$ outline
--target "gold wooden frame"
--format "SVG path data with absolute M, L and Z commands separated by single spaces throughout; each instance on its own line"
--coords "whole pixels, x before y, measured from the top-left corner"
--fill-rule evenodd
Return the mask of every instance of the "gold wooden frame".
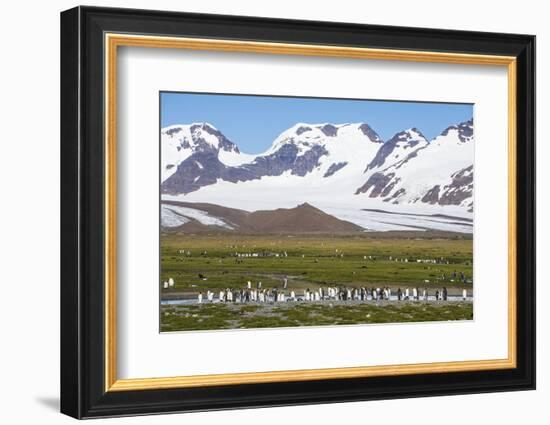
M 517 364 L 516 341 L 516 256 L 517 252 L 516 201 L 516 57 L 419 51 L 361 48 L 318 45 L 294 44 L 135 35 L 107 33 L 105 37 L 105 175 L 105 294 L 105 391 L 122 391 L 243 384 L 380 376 L 490 370 L 515 368 Z M 507 67 L 508 77 L 508 357 L 504 359 L 356 367 L 205 375 L 134 379 L 117 379 L 116 368 L 116 263 L 116 148 L 117 48 L 121 46 L 239 52 L 334 57 L 346 58 L 500 66 Z

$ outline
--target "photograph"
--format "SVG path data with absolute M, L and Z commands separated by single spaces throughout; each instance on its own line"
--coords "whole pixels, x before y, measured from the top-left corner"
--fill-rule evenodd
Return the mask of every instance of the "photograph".
M 160 332 L 169 332 L 317 326 L 354 325 L 474 320 L 474 104 L 415 100 L 357 99 L 163 91 L 159 93 L 159 148 Z

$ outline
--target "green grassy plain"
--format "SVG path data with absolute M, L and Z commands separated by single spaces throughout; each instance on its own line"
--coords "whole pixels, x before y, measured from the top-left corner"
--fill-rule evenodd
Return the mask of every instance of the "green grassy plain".
M 472 283 L 450 282 L 450 274 L 464 272 L 467 279 L 472 279 L 473 244 L 471 238 L 456 236 L 436 237 L 400 235 L 320 236 L 189 235 L 181 234 L 163 234 L 161 238 L 161 300 L 195 299 L 199 292 L 214 291 L 217 297 L 219 291 L 226 288 L 241 289 L 251 280 L 253 287 L 261 280 L 263 289 L 283 288 L 283 279 L 288 278 L 287 294 L 291 289 L 301 295 L 304 288 L 313 289 L 324 286 L 368 287 L 427 288 L 432 296 L 436 288 L 447 287 L 449 294 L 460 294 L 465 287 L 471 295 Z M 200 330 L 357 324 L 372 323 L 417 322 L 440 320 L 468 320 L 473 318 L 473 303 L 456 301 L 436 302 L 349 302 L 325 301 L 320 303 L 228 304 L 161 305 L 160 331 Z M 439 258 L 443 263 L 433 264 L 417 263 L 416 259 Z M 236 257 L 236 253 L 270 253 L 272 256 Z M 164 290 L 162 282 L 174 278 L 175 286 Z M 440 280 L 445 273 L 447 280 Z
M 199 291 L 218 290 L 225 288 L 244 288 L 248 280 L 255 284 L 262 281 L 262 288 L 282 288 L 284 277 L 288 278 L 289 289 L 315 288 L 329 285 L 362 286 L 369 287 L 378 285 L 438 288 L 446 285 L 450 291 L 472 287 L 472 285 L 440 280 L 444 273 L 448 278 L 453 271 L 464 273 L 468 279 L 472 279 L 472 239 L 383 238 L 356 236 L 296 236 L 268 236 L 188 235 L 166 234 L 161 237 L 161 282 L 173 278 L 176 286 L 167 290 L 162 289 L 162 298 L 169 299 L 173 295 L 196 295 Z M 235 252 L 264 252 L 281 253 L 280 257 L 274 256 L 236 259 Z M 427 264 L 415 262 L 419 258 L 442 258 L 450 264 Z M 180 250 L 190 251 L 191 255 L 180 254 Z M 286 251 L 288 257 L 281 256 Z

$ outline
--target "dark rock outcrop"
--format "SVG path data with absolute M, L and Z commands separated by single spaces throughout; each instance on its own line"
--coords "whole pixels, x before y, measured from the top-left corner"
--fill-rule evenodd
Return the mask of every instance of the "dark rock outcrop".
M 383 143 L 382 139 L 379 136 L 368 124 L 364 123 L 362 124 L 361 124 L 359 128 L 362 132 L 364 134 L 372 141 L 378 143 Z
M 447 205 L 461 205 L 466 200 L 472 197 L 473 191 L 473 166 L 469 166 L 451 175 L 452 180 L 451 184 L 445 185 L 442 189 L 439 184 L 433 187 L 422 197 L 421 202 L 432 204 Z M 473 205 L 472 201 L 469 205 L 470 209 Z
M 421 202 L 432 204 L 434 204 L 438 203 L 439 199 L 440 185 L 436 185 L 430 189 L 421 199 Z
M 439 200 L 440 205 L 460 205 L 465 200 L 473 196 L 473 166 L 470 166 L 455 173 L 451 176 L 453 180 L 451 184 L 444 187 L 444 190 Z
M 384 192 L 385 188 L 389 185 L 395 175 L 394 173 L 385 174 L 383 173 L 373 173 L 370 177 L 365 184 L 355 191 L 356 194 L 363 193 L 367 192 L 372 186 L 373 188 L 369 195 L 372 198 L 380 196 Z M 386 195 L 390 192 L 386 191 Z
M 308 131 L 309 131 L 313 130 L 309 127 L 305 126 L 300 126 L 296 131 L 296 135 L 300 135 Z
M 220 150 L 239 152 L 238 147 L 226 137 L 223 133 L 207 124 L 196 124 L 192 126 L 191 125 L 190 130 L 192 134 L 196 134 L 197 130 L 205 131 L 207 133 L 214 136 L 218 139 L 218 145 Z M 202 149 L 199 150 L 210 150 L 214 149 L 205 139 L 200 136 L 194 136 L 194 140 L 197 145 Z
M 333 163 L 328 169 L 323 176 L 325 178 L 330 176 L 334 174 L 338 171 L 344 167 L 349 163 L 347 162 L 340 162 L 338 163 Z
M 326 136 L 331 137 L 335 137 L 337 134 L 338 128 L 331 124 L 327 124 L 322 127 L 321 126 L 321 130 Z
M 264 176 L 277 176 L 289 170 L 293 175 L 304 176 L 318 166 L 320 157 L 328 153 L 322 146 L 316 145 L 302 155 L 298 155 L 299 149 L 293 144 L 285 144 L 275 152 L 269 155 L 257 157 L 252 163 L 234 167 L 227 166 L 220 161 L 215 150 L 207 150 L 195 153 L 179 164 L 176 172 L 163 182 L 161 187 L 162 193 L 173 194 L 189 193 L 197 190 L 204 186 L 215 184 L 219 179 L 235 183 L 237 182 L 258 179 Z
M 443 137 L 444 136 L 448 135 L 451 130 L 458 130 L 458 136 L 461 142 L 465 142 L 469 140 L 473 135 L 473 119 L 469 120 L 461 123 L 460 124 L 451 126 L 445 129 L 442 133 Z
M 402 131 L 393 136 L 391 139 L 382 144 L 382 145 L 373 159 L 367 166 L 366 171 L 379 167 L 385 164 L 386 160 L 394 151 L 398 145 L 403 145 L 403 149 L 411 149 L 418 145 L 422 141 L 417 138 L 411 138 L 410 131 Z M 419 130 L 414 128 L 410 130 L 419 134 L 419 136 L 425 140 L 425 138 Z
M 168 129 L 165 133 L 171 136 L 178 133 L 182 131 L 183 130 L 179 127 L 176 127 Z

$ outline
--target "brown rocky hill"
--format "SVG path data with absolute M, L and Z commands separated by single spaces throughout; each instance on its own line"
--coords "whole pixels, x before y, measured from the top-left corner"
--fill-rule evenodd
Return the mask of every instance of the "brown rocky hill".
M 261 210 L 252 212 L 224 207 L 215 204 L 163 201 L 163 207 L 170 208 L 174 211 L 178 212 L 177 206 L 200 211 L 212 218 L 220 220 L 226 225 L 206 224 L 202 223 L 191 214 L 187 214 L 183 209 L 184 217 L 188 220 L 185 224 L 175 227 L 161 226 L 163 231 L 172 231 L 186 233 L 201 233 L 218 231 L 253 234 L 336 234 L 362 232 L 364 229 L 352 223 L 337 218 L 322 211 L 307 203 L 302 204 L 296 207 L 287 209 L 283 208 L 272 210 Z

